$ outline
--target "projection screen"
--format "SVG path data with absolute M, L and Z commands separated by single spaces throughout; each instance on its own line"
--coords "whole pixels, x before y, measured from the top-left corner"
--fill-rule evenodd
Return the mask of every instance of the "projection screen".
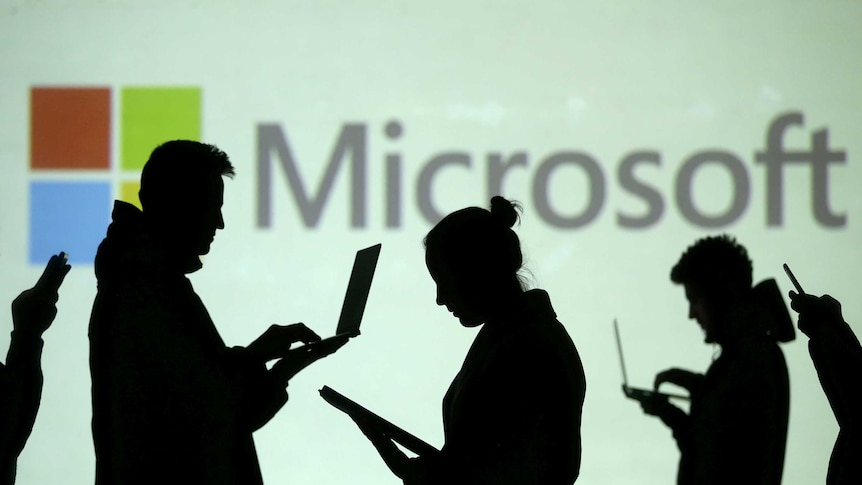
M 57 320 L 44 336 L 44 391 L 38 419 L 18 465 L 18 484 L 90 484 L 94 479 L 87 327 L 96 287 L 92 261 L 109 221 L 113 199 L 137 202 L 137 178 L 150 150 L 167 139 L 188 138 L 214 143 L 230 155 L 238 175 L 225 183 L 225 225 L 192 281 L 228 345 L 246 345 L 273 323 L 303 322 L 325 337 L 334 331 L 355 250 L 380 242 L 383 246 L 360 337 L 290 381 L 288 404 L 254 436 L 266 484 L 399 484 L 355 425 L 317 395 L 327 384 L 436 446 L 442 445 L 441 401 L 475 334 L 435 303 L 435 287 L 424 266 L 422 239 L 440 216 L 500 194 L 524 204 L 520 235 L 531 286 L 545 289 L 582 356 L 587 380 L 580 484 L 667 484 L 675 480 L 678 452 L 668 429 L 623 396 L 611 322 L 620 321 L 631 384 L 648 387 L 657 372 L 673 366 L 704 372 L 717 353 L 689 315 L 683 289 L 670 282 L 669 271 L 687 245 L 706 235 L 730 233 L 749 249 L 756 281 L 774 277 L 785 294 L 791 287 L 780 266 L 788 262 L 808 292 L 836 296 L 858 334 L 862 315 L 858 294 L 862 168 L 856 166 L 862 144 L 862 29 L 862 3 L 851 1 L 533 1 L 345 2 L 323 1 L 10 1 L 0 6 L 0 264 L 0 301 L 8 303 L 35 282 L 50 254 L 67 250 L 73 267 L 61 290 Z M 800 335 L 782 346 L 791 375 L 791 405 L 784 484 L 822 483 L 838 428 Z M 0 317 L 2 356 L 8 344 L 11 314 Z

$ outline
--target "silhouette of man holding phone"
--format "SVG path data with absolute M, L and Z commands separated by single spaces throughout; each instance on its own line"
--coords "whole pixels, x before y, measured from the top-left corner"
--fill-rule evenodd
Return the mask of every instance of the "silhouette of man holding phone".
M 317 342 L 321 338 L 302 324 L 271 327 L 247 347 L 227 348 L 186 275 L 202 268 L 199 255 L 207 254 L 218 230 L 225 227 L 221 209 L 224 195 L 223 176 L 232 177 L 235 171 L 226 154 L 214 146 L 192 141 L 178 140 L 164 143 L 153 151 L 142 172 L 140 194 L 142 209 L 117 200 L 107 236 L 99 247 L 95 267 L 99 286 L 90 321 L 90 357 L 97 484 L 178 483 L 223 484 L 262 484 L 252 433 L 268 422 L 287 400 L 286 386 L 290 378 L 311 363 L 337 350 L 347 339 L 333 339 L 324 344 L 289 348 L 296 342 Z M 266 363 L 277 360 L 269 370 Z
M 57 313 L 58 290 L 71 267 L 66 263 L 67 259 L 64 252 L 50 257 L 43 273 L 34 287 L 21 293 L 12 303 L 13 329 L 5 366 L 0 362 L 0 485 L 14 484 L 16 475 L 16 461 L 31 433 L 40 404 L 43 382 L 41 359 L 43 344 L 42 335 L 51 325 Z

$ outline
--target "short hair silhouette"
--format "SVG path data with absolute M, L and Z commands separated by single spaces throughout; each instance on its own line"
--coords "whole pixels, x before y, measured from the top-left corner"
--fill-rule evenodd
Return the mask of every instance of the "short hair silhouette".
M 227 176 L 231 178 L 236 174 L 227 154 L 215 146 L 191 140 L 173 140 L 162 144 L 153 150 L 142 172 L 139 195 L 142 207 L 145 212 L 160 212 L 166 210 L 173 210 L 186 204 L 190 201 L 200 200 L 207 188 L 207 184 L 215 177 Z
M 116 201 L 106 236 L 98 248 L 95 265 L 97 289 L 89 326 L 93 441 L 96 460 L 96 484 L 191 483 L 263 484 L 253 435 L 285 405 L 287 381 L 314 361 L 331 354 L 347 341 L 339 337 L 313 346 L 290 347 L 296 343 L 320 342 L 321 338 L 303 324 L 272 325 L 247 347 L 227 347 L 187 275 L 201 269 L 200 255 L 208 253 L 217 230 L 223 229 L 224 177 L 235 174 L 227 155 L 214 146 L 187 140 L 174 140 L 156 147 L 143 170 L 140 194 L 143 211 L 126 202 Z
M 731 236 L 723 234 L 718 236 L 711 236 L 700 239 L 687 248 L 671 271 L 671 280 L 676 284 L 692 285 L 709 292 L 718 289 L 723 289 L 731 287 L 745 290 L 751 288 L 752 282 L 752 262 L 748 256 L 746 249 Z
M 449 214 L 430 231 L 424 240 L 426 251 L 445 264 L 451 270 L 460 271 L 465 269 L 473 274 L 486 276 L 489 281 L 507 280 L 516 279 L 523 290 L 524 285 L 519 273 L 524 263 L 519 238 L 512 228 L 519 220 L 521 205 L 496 195 L 491 200 L 491 211 L 477 207 L 468 207 Z

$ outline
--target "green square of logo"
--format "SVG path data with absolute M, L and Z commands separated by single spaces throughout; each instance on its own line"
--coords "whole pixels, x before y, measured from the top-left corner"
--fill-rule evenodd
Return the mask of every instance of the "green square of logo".
M 177 139 L 199 140 L 201 129 L 201 90 L 197 87 L 126 87 L 121 89 L 121 137 L 120 141 L 121 165 L 124 170 L 141 170 L 153 149 L 164 142 Z

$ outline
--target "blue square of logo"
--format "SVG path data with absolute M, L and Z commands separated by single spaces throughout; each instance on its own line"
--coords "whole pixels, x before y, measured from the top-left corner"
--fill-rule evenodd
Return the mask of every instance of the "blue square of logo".
M 30 230 L 29 261 L 33 264 L 43 264 L 54 254 L 64 251 L 68 254 L 70 262 L 88 264 L 94 261 L 97 248 L 105 235 L 107 226 L 110 221 L 111 199 L 111 186 L 109 182 L 74 181 L 66 182 L 33 181 L 30 185 Z

